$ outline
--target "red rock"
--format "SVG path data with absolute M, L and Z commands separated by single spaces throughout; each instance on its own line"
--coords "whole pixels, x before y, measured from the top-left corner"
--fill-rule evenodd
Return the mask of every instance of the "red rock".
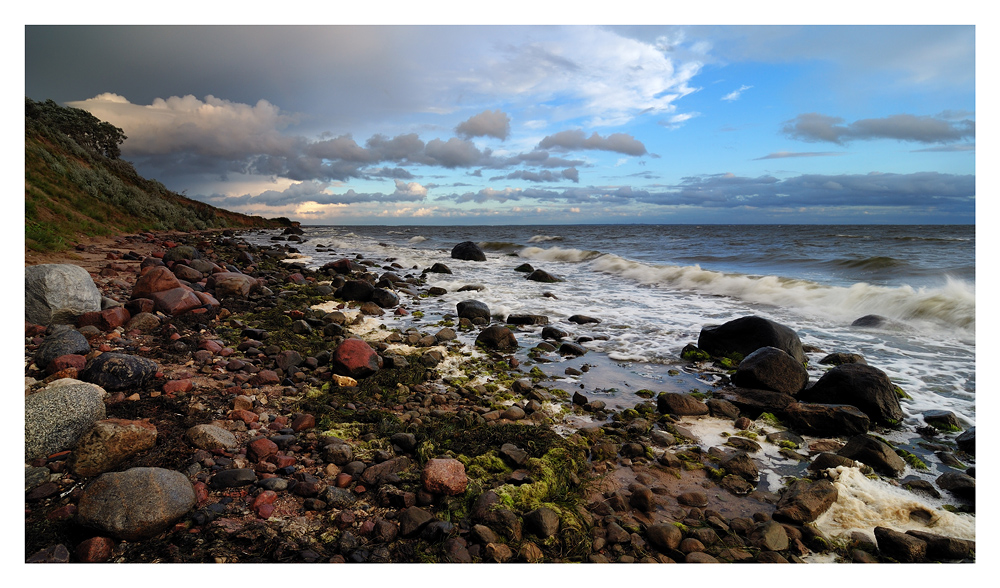
M 68 368 L 72 368 L 78 371 L 82 370 L 86 364 L 86 359 L 83 355 L 70 354 L 60 356 L 51 361 L 47 369 L 48 374 L 53 374 L 57 372 Z
M 210 294 L 205 292 L 195 292 L 195 293 L 204 305 L 207 305 L 213 308 L 218 309 L 222 304 L 214 297 Z
M 295 432 L 300 432 L 304 430 L 314 428 L 316 425 L 315 417 L 310 414 L 301 414 L 292 422 L 291 427 Z
M 287 281 L 294 284 L 298 285 L 302 285 L 306 283 L 305 277 L 300 273 L 293 273 L 288 276 Z
M 241 420 L 248 424 L 256 422 L 259 418 L 258 414 L 242 409 L 238 409 L 230 412 L 229 417 L 230 420 Z
M 44 334 L 46 330 L 46 326 L 34 324 L 27 321 L 25 321 L 25 337 L 34 337 L 39 336 Z
M 163 390 L 164 394 L 174 394 L 190 392 L 193 388 L 193 382 L 189 379 L 185 379 L 181 380 L 171 380 L 164 383 Z
M 219 353 L 222 349 L 222 345 L 217 341 L 208 339 L 204 339 L 199 344 L 199 349 L 207 350 L 215 354 Z
M 362 378 L 372 375 L 382 367 L 383 359 L 365 341 L 358 339 L 345 339 L 334 352 L 331 363 L 335 371 L 341 375 L 345 375 L 354 378 Z
M 148 298 L 134 298 L 125 305 L 127 310 L 134 316 L 143 313 L 152 313 L 154 309 L 154 303 L 152 299 Z
M 269 490 L 264 490 L 254 498 L 252 505 L 252 509 L 256 509 L 265 504 L 273 504 L 276 500 L 278 496 L 276 492 Z
M 197 504 L 200 505 L 204 504 L 208 499 L 208 490 L 207 485 L 203 482 L 198 481 L 193 486 L 195 493 Z
M 282 468 L 294 465 L 298 460 L 294 457 L 290 456 L 278 455 L 273 455 L 268 458 L 277 468 Z
M 144 273 L 137 279 L 132 291 L 132 299 L 143 298 L 153 298 L 153 294 L 179 288 L 181 284 L 170 270 L 163 266 L 148 266 Z
M 273 370 L 262 370 L 251 377 L 248 383 L 252 386 L 256 387 L 259 386 L 274 385 L 279 384 L 281 380 Z
M 398 316 L 405 316 L 409 314 L 407 310 L 401 307 L 399 307 L 394 310 L 394 314 Z
M 76 505 L 72 504 L 67 504 L 50 512 L 46 517 L 47 520 L 56 521 L 67 520 L 73 517 L 77 510 Z
M 265 438 L 261 438 L 251 442 L 247 446 L 247 458 L 253 462 L 259 462 L 277 453 L 278 447 L 274 442 Z
M 85 540 L 78 545 L 75 551 L 77 559 L 81 562 L 86 563 L 97 563 L 104 562 L 111 558 L 114 546 L 114 541 L 107 537 L 102 537 L 98 536 Z
M 341 473 L 336 476 L 335 485 L 339 488 L 346 488 L 352 483 L 353 477 L 349 474 Z
M 103 310 L 99 314 L 99 323 L 97 326 L 104 331 L 111 331 L 126 324 L 132 316 L 125 307 L 120 306 Z
M 165 313 L 172 316 L 176 316 L 203 306 L 201 301 L 194 292 L 179 286 L 176 288 L 158 292 L 151 294 L 154 301 L 154 309 Z
M 442 459 L 432 459 L 428 461 L 423 470 L 422 477 L 423 487 L 429 492 L 436 494 L 455 495 L 462 494 L 466 489 L 468 481 L 464 466 L 460 461 L 448 458 Z
M 275 509 L 274 504 L 262 504 L 256 511 L 258 516 L 263 519 L 269 518 Z

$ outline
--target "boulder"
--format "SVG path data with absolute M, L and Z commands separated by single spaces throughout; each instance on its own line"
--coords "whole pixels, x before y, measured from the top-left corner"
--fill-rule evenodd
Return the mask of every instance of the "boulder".
M 167 268 L 163 266 L 153 266 L 140 276 L 133 287 L 131 297 L 133 299 L 147 298 L 152 299 L 155 293 L 169 290 L 181 287 L 180 283 L 174 274 Z
M 834 365 L 834 366 L 854 363 L 867 365 L 867 363 L 863 356 L 853 353 L 836 352 L 827 355 L 819 361 L 819 364 L 824 365 Z
M 800 364 L 806 361 L 801 342 L 797 334 L 791 328 L 757 316 L 750 316 L 737 319 L 720 325 L 710 325 L 702 328 L 698 342 L 698 347 L 714 356 L 726 356 L 736 352 L 745 358 L 761 347 L 774 347 L 785 352 Z
M 975 456 L 975 427 L 972 427 L 961 434 L 957 436 L 955 440 L 960 450 Z
M 154 303 L 154 309 L 165 314 L 173 316 L 178 316 L 196 308 L 200 308 L 203 304 L 202 300 L 198 297 L 196 293 L 185 287 L 178 287 L 172 289 L 153 293 L 150 295 Z
M 870 466 L 877 472 L 894 477 L 899 477 L 904 472 L 906 465 L 902 458 L 887 444 L 869 435 L 856 435 L 850 439 L 846 445 L 837 452 L 837 454 L 863 463 Z
M 67 325 L 60 325 L 52 328 L 52 332 L 48 334 L 35 352 L 33 362 L 41 369 L 46 369 L 53 360 L 64 355 L 87 355 L 90 351 L 90 346 L 86 338 L 78 331 Z
M 518 325 L 546 325 L 550 322 L 547 316 L 534 314 L 510 314 L 505 321 L 507 324 Z
M 925 561 L 927 553 L 927 543 L 917 537 L 883 527 L 874 527 L 874 533 L 879 551 L 883 555 L 903 563 L 917 563 Z
M 434 263 L 431 267 L 424 271 L 430 273 L 453 274 L 452 272 L 445 264 L 441 263 Z
M 735 475 L 740 477 L 749 482 L 758 482 L 760 477 L 758 469 L 752 459 L 744 451 L 739 451 L 729 457 L 724 459 L 720 464 L 721 468 L 728 474 Z
M 536 269 L 525 278 L 532 281 L 547 283 L 561 282 L 563 280 L 541 269 Z
M 551 509 L 546 507 L 539 507 L 525 514 L 523 518 L 529 530 L 541 538 L 546 539 L 555 535 L 558 531 L 560 523 L 559 517 L 557 513 Z
M 799 479 L 792 482 L 785 490 L 778 502 L 773 516 L 775 520 L 789 522 L 795 524 L 801 524 L 814 521 L 830 507 L 837 500 L 838 491 L 835 485 L 828 480 L 824 479 L 815 482 L 805 479 Z
M 967 474 L 959 472 L 948 472 L 939 476 L 936 480 L 938 486 L 960 498 L 974 501 L 975 497 L 976 479 Z
M 180 472 L 159 468 L 139 467 L 120 472 L 105 473 L 84 489 L 78 504 L 77 521 L 86 526 L 92 527 L 129 541 L 134 541 L 150 537 L 165 530 L 192 509 L 196 502 L 195 491 L 190 481 Z
M 491 318 L 488 306 L 483 302 L 475 300 L 467 300 L 457 303 L 456 307 L 459 319 L 466 318 L 473 322 L 477 319 L 483 319 L 487 325 Z
M 338 293 L 338 297 L 347 301 L 358 301 L 365 302 L 371 300 L 375 287 L 370 283 L 364 280 L 348 280 Z
M 575 314 L 566 319 L 570 322 L 577 324 L 592 324 L 601 323 L 600 319 L 584 315 Z
M 155 444 L 157 436 L 156 426 L 145 420 L 106 419 L 98 422 L 79 440 L 68 461 L 69 469 L 79 476 L 90 477 L 98 475 L 115 468 L 134 455 L 152 448 Z
M 98 386 L 74 380 L 57 380 L 43 390 L 25 397 L 25 459 L 28 460 L 49 455 L 72 447 L 97 422 L 105 418 L 106 414 L 104 401 L 105 391 Z
M 73 323 L 79 315 L 89 312 L 100 311 L 102 297 L 89 273 L 81 267 L 67 264 L 43 264 L 26 267 L 24 271 L 25 281 L 25 320 L 36 324 L 47 325 L 54 323 Z
M 800 401 L 830 404 L 848 404 L 856 407 L 865 413 L 876 423 L 886 425 L 897 425 L 903 419 L 903 413 L 895 390 L 887 375 L 879 369 L 864 364 L 843 364 L 832 369 L 825 374 L 811 387 L 799 394 Z
M 87 366 L 80 375 L 81 380 L 93 383 L 109 391 L 116 391 L 144 387 L 152 380 L 159 368 L 154 361 L 141 357 L 112 352 L 104 353 L 88 362 Z
M 484 329 L 477 337 L 476 344 L 492 350 L 509 350 L 516 349 L 518 345 L 516 338 L 511 330 L 506 327 L 494 325 Z
M 382 308 L 391 308 L 397 306 L 399 303 L 399 298 L 395 293 L 387 289 L 381 288 L 377 288 L 372 291 L 371 300 L 373 302 Z
M 194 247 L 186 245 L 179 245 L 169 249 L 163 255 L 162 260 L 166 263 L 173 261 L 174 262 L 179 262 L 189 260 L 199 259 L 201 256 L 200 252 Z
M 172 269 L 173 273 L 179 280 L 183 280 L 189 282 L 199 282 L 204 277 L 203 273 L 189 266 L 182 264 L 175 264 Z
M 927 558 L 936 561 L 951 561 L 964 559 L 972 556 L 975 551 L 975 541 L 958 539 L 918 530 L 910 530 L 905 533 L 927 543 Z
M 715 398 L 731 403 L 742 412 L 755 417 L 764 412 L 773 413 L 780 412 L 795 402 L 795 398 L 786 394 L 774 391 L 745 388 L 725 388 L 715 392 Z
M 235 448 L 238 444 L 235 435 L 229 431 L 219 426 L 207 424 L 199 424 L 190 428 L 185 432 L 185 436 L 190 443 L 198 448 L 208 450 L 227 450 Z
M 732 382 L 739 387 L 770 390 L 794 396 L 806 387 L 809 378 L 807 370 L 802 363 L 797 361 L 787 353 L 774 347 L 762 347 L 745 357 L 732 377 Z
M 543 339 L 550 340 L 559 340 L 571 336 L 568 332 L 553 326 L 547 326 L 542 329 L 541 335 Z
M 464 493 L 469 481 L 465 472 L 465 467 L 459 460 L 448 458 L 441 459 L 430 459 L 423 468 L 422 477 L 423 488 L 433 494 L 441 494 L 449 496 L 454 496 Z
M 257 286 L 257 280 L 250 276 L 237 272 L 219 272 L 211 275 L 206 282 L 206 287 L 214 292 L 217 298 L 235 297 L 246 298 Z
M 383 361 L 376 351 L 364 341 L 359 339 L 346 339 L 335 350 L 331 359 L 331 365 L 336 373 L 354 378 L 363 378 L 372 375 L 382 367 Z
M 783 414 L 783 419 L 786 424 L 796 431 L 801 433 L 818 436 L 846 436 L 862 434 L 869 430 L 871 422 L 867 415 L 855 407 L 848 405 L 826 404 L 798 403 L 793 402 L 785 407 Z
M 486 261 L 486 256 L 480 247 L 475 243 L 471 241 L 465 241 L 454 246 L 451 252 L 451 258 L 463 260 L 476 261 Z
M 661 393 L 657 398 L 657 410 L 662 414 L 672 414 L 680 416 L 691 415 L 703 415 L 708 414 L 709 410 L 707 405 L 688 394 L 670 393 Z

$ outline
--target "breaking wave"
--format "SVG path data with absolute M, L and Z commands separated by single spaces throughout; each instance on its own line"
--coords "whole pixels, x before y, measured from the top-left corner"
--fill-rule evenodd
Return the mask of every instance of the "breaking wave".
M 564 238 L 560 236 L 535 235 L 528 239 L 528 243 L 536 243 L 552 241 L 560 241 Z

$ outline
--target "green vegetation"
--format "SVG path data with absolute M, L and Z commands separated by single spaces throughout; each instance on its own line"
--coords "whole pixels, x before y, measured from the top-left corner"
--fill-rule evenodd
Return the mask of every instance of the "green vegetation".
M 903 449 L 897 448 L 894 451 L 901 457 L 913 468 L 921 470 L 927 470 L 929 469 L 925 462 L 915 455 Z
M 227 211 L 189 199 L 170 191 L 159 182 L 141 177 L 130 163 L 120 159 L 120 145 L 126 138 L 122 130 L 80 109 L 62 107 L 51 100 L 38 102 L 25 98 L 25 245 L 29 250 L 44 251 L 64 250 L 84 237 L 154 230 L 195 230 L 232 227 L 278 227 L 282 221 L 248 216 Z

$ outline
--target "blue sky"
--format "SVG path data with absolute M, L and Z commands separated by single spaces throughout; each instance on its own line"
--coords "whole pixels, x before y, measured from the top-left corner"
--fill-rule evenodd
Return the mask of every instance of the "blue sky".
M 970 223 L 975 221 L 976 26 L 609 26 L 592 24 L 557 26 L 405 26 L 231 27 L 33 26 L 25 27 L 25 95 L 88 110 L 126 130 L 123 155 L 143 173 L 190 197 L 233 210 L 267 216 L 284 216 L 310 224 L 529 224 L 609 222 L 689 223 Z

